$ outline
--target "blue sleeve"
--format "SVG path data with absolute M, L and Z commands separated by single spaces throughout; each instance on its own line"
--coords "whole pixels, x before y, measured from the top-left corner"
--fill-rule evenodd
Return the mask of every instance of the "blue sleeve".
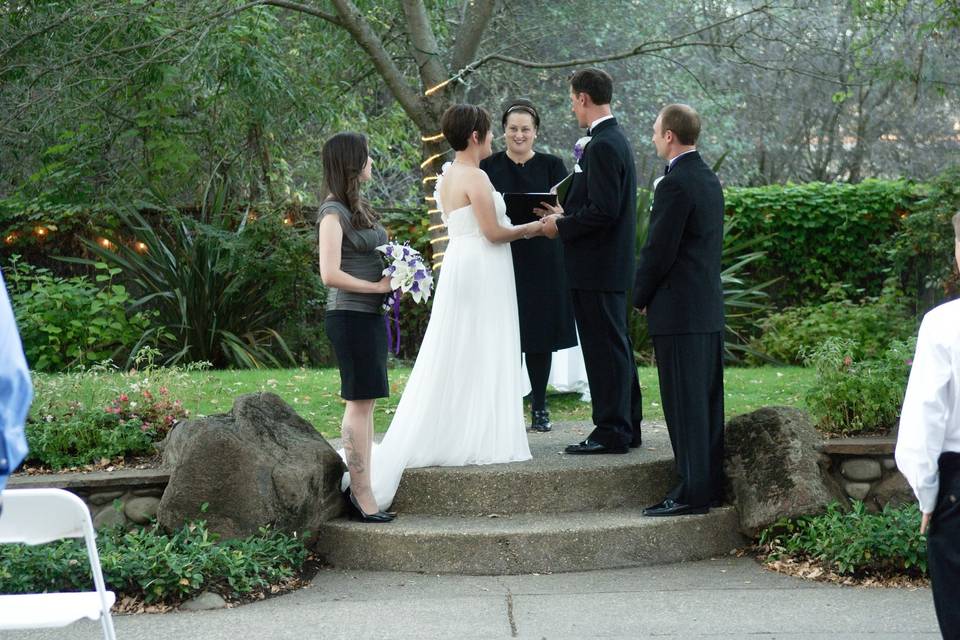
M 4 488 L 8 476 L 22 462 L 27 452 L 27 444 L 25 434 L 25 424 L 33 394 L 32 386 L 13 312 L 1 271 L 0 274 L 0 491 Z

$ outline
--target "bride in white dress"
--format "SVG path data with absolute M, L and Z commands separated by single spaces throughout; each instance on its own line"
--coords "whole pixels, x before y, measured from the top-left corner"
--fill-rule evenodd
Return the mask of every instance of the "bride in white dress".
M 440 121 L 444 135 L 456 152 L 455 160 L 445 166 L 435 192 L 449 238 L 427 328 L 418 355 L 391 424 L 380 445 L 374 445 L 370 467 L 373 494 L 381 510 L 391 505 L 405 468 L 501 463 L 531 459 L 522 405 L 523 380 L 521 367 L 519 325 L 510 241 L 542 235 L 542 226 L 538 221 L 514 227 L 507 218 L 502 194 L 496 193 L 478 162 L 491 154 L 492 135 L 489 114 L 474 105 L 455 105 L 447 110 Z M 343 486 L 349 486 L 349 474 L 345 474 Z

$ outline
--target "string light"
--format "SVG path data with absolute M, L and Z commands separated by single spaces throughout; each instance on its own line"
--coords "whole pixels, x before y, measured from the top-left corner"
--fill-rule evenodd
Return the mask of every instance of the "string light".
M 430 240 L 431 245 L 448 240 L 450 236 L 442 236 L 437 238 Z
M 101 237 L 96 240 L 98 244 L 105 249 L 113 249 L 113 244 L 110 240 Z
M 436 160 L 444 156 L 449 151 L 443 151 L 445 152 L 438 153 L 431 156 L 425 160 L 420 164 L 420 168 L 424 169 Z
M 428 182 L 432 181 L 436 181 L 438 178 L 438 176 L 434 175 L 433 176 L 429 176 L 422 179 L 422 184 L 426 185 Z
M 9 234 L 4 238 L 5 243 L 9 245 L 14 243 L 18 238 L 18 234 L 15 232 L 13 232 Z
M 433 142 L 441 140 L 444 136 L 442 132 L 429 136 L 422 136 L 421 139 L 424 142 Z
M 148 250 L 148 246 L 144 242 L 140 241 L 136 241 L 134 244 L 134 248 L 138 253 L 145 254 Z
M 455 76 L 427 89 L 424 93 L 425 96 L 429 96 L 449 84 L 459 76 Z
M 433 196 L 425 196 L 425 200 L 428 202 L 436 202 L 436 198 Z
M 435 209 L 430 209 L 427 211 L 428 215 L 431 215 L 435 213 L 439 213 L 441 212 L 440 209 L 434 208 Z
M 292 220 L 289 216 L 284 218 L 283 219 L 283 224 L 288 225 L 292 224 Z
M 446 225 L 442 223 L 440 224 L 432 225 L 428 227 L 428 231 L 432 231 L 438 229 L 444 228 Z

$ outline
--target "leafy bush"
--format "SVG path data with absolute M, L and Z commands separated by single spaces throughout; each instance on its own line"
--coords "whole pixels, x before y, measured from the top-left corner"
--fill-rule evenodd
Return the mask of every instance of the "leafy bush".
M 89 464 L 104 458 L 111 459 L 128 455 L 145 455 L 153 452 L 154 434 L 137 418 L 122 419 L 119 415 L 105 412 L 102 408 L 86 408 L 78 407 L 74 413 L 59 416 L 54 420 L 28 423 L 26 429 L 29 451 L 27 460 L 43 464 L 55 470 Z
M 905 573 L 913 575 L 927 575 L 926 538 L 918 533 L 921 516 L 916 504 L 897 508 L 888 505 L 879 513 L 870 513 L 861 501 L 854 501 L 852 509 L 846 513 L 837 502 L 829 505 L 825 514 L 801 517 L 795 520 L 782 519 L 761 533 L 759 543 L 765 547 L 769 559 L 777 560 L 785 556 L 819 561 L 840 575 L 851 575 Z
M 760 322 L 759 327 L 762 334 L 751 343 L 755 350 L 779 362 L 797 364 L 802 362 L 801 352 L 810 352 L 831 336 L 851 341 L 851 357 L 858 359 L 879 357 L 888 347 L 892 341 L 905 339 L 915 333 L 916 321 L 894 279 L 888 279 L 880 296 L 863 298 L 860 302 L 853 301 L 849 287 L 835 282 L 824 297 L 824 302 L 809 306 L 791 307 L 770 315 Z
M 745 188 L 729 188 L 724 191 L 727 216 L 736 220 L 746 237 L 764 237 L 754 249 L 766 253 L 767 259 L 755 265 L 753 274 L 758 282 L 782 278 L 772 294 L 777 306 L 812 304 L 836 282 L 845 282 L 872 295 L 878 295 L 881 284 L 876 275 L 889 268 L 889 261 L 883 249 L 890 238 L 900 229 L 901 217 L 906 215 L 914 204 L 914 186 L 906 181 L 867 180 L 859 184 L 825 183 L 792 184 Z
M 15 255 L 6 277 L 11 289 L 11 301 L 14 308 L 26 356 L 32 368 L 42 371 L 58 371 L 72 367 L 89 365 L 103 360 L 120 356 L 125 357 L 150 326 L 150 312 L 140 312 L 128 315 L 125 311 L 131 297 L 122 285 L 110 283 L 111 279 L 119 273 L 119 269 L 108 269 L 106 264 L 98 263 L 96 281 L 105 286 L 101 289 L 83 276 L 65 278 L 53 276 L 49 270 L 21 263 Z
M 136 347 L 151 345 L 161 352 L 166 363 L 205 361 L 218 367 L 231 366 L 253 368 L 294 363 L 294 358 L 277 331 L 291 310 L 271 305 L 273 284 L 255 270 L 256 260 L 239 252 L 237 238 L 247 228 L 242 223 L 236 231 L 186 218 L 174 213 L 169 224 L 152 224 L 136 210 L 118 213 L 124 228 L 146 246 L 142 254 L 116 240 L 114 251 L 87 241 L 87 247 L 104 261 L 121 269 L 139 297 L 130 303 L 129 310 L 153 309 L 157 311 L 156 325 L 145 333 Z M 305 261 L 301 273 L 309 272 L 313 261 Z
M 886 247 L 886 257 L 895 272 L 900 278 L 907 295 L 918 303 L 913 312 L 918 315 L 950 297 L 960 289 L 960 280 L 953 259 L 954 235 L 951 219 L 960 208 L 960 165 L 946 170 L 928 183 L 917 185 L 917 192 L 920 198 L 909 215 L 902 219 L 900 228 Z
M 856 361 L 853 356 L 856 344 L 844 338 L 829 338 L 815 350 L 804 354 L 805 363 L 816 368 L 817 382 L 806 395 L 806 405 L 817 420 L 817 427 L 825 433 L 845 435 L 870 432 L 885 432 L 895 425 L 903 401 L 916 342 L 915 337 L 905 341 L 894 341 L 878 359 Z
M 93 464 L 103 459 L 113 460 L 119 457 L 153 454 L 153 444 L 163 439 L 176 422 L 190 415 L 180 399 L 171 399 L 168 388 L 187 375 L 183 370 L 153 367 L 152 360 L 156 352 L 143 350 L 135 358 L 136 365 L 144 369 L 123 373 L 117 386 L 118 376 L 102 376 L 109 368 L 103 365 L 90 370 L 57 376 L 33 375 L 36 396 L 28 421 L 26 433 L 30 448 L 28 460 L 55 469 Z
M 107 588 L 117 593 L 118 597 L 131 596 L 151 603 L 160 601 L 175 603 L 209 589 L 227 597 L 238 597 L 283 581 L 291 577 L 302 567 L 307 555 L 302 539 L 269 529 L 261 529 L 258 536 L 222 541 L 207 529 L 205 522 L 199 520 L 167 535 L 155 525 L 126 531 L 122 526 L 98 531 L 97 544 Z M 0 545 L 0 581 L 6 593 L 89 590 L 92 579 L 82 541 L 66 540 L 60 542 L 36 546 L 18 545 Z

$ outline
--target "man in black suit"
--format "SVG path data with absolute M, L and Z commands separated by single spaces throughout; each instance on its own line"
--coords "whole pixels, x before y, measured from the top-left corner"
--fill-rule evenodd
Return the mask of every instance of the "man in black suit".
M 724 202 L 720 181 L 699 155 L 695 147 L 700 131 L 700 117 L 690 106 L 674 104 L 663 107 L 654 124 L 653 142 L 660 157 L 668 162 L 664 176 L 655 187 L 648 236 L 640 255 L 634 286 L 634 306 L 647 315 L 649 331 L 654 343 L 662 401 L 680 483 L 662 502 L 644 510 L 647 516 L 666 516 L 708 512 L 710 505 L 723 499 L 723 346 L 724 314 L 721 275 Z
M 627 332 L 628 307 L 626 297 L 635 263 L 636 195 L 636 174 L 632 149 L 611 112 L 613 79 L 603 70 L 590 68 L 576 71 L 570 79 L 572 108 L 581 127 L 588 127 L 589 142 L 584 147 L 562 206 L 543 206 L 545 233 L 550 239 L 559 236 L 564 244 L 565 262 L 592 400 L 594 429 L 587 439 L 566 448 L 568 454 L 628 453 L 629 448 L 640 446 L 641 398 L 632 345 Z

